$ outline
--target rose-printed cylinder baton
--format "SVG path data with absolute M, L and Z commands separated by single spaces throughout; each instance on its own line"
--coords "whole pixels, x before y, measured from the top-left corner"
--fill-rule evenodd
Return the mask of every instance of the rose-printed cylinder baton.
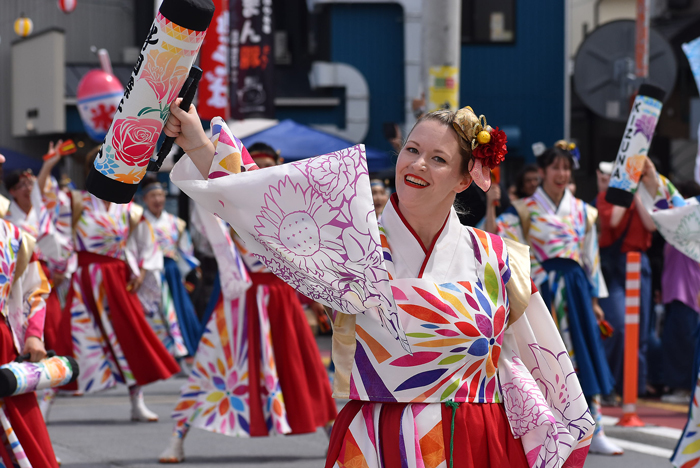
M 644 83 L 640 88 L 633 105 L 613 168 L 608 189 L 606 193 L 606 201 L 613 204 L 626 207 L 630 206 L 644 167 L 645 161 L 660 114 L 665 93 L 660 88 Z
M 101 199 L 117 203 L 127 203 L 132 199 L 143 176 L 170 113 L 169 106 L 177 97 L 186 79 L 199 50 L 214 12 L 213 0 L 164 0 L 149 32 L 106 137 L 97 155 L 94 165 L 86 181 L 88 191 Z

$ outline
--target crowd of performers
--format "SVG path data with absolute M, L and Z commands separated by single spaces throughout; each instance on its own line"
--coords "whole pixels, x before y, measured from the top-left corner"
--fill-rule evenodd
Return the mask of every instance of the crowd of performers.
M 78 361 L 81 375 L 69 386 L 5 398 L 0 404 L 0 422 L 6 435 L 0 447 L 0 466 L 58 467 L 46 427 L 52 403 L 60 392 L 82 395 L 124 384 L 129 388 L 132 421 L 156 421 L 159 417 L 145 406 L 142 387 L 182 372 L 186 379 L 172 414 L 174 431 L 158 461 L 175 464 L 185 459 L 184 440 L 192 427 L 238 437 L 313 433 L 322 427 L 330 435 L 326 466 L 466 466 L 581 467 L 589 451 L 613 455 L 623 452 L 603 434 L 600 397 L 622 392 L 625 253 L 648 250 L 656 226 L 673 224 L 654 217 L 696 208 L 697 199 L 685 197 L 647 160 L 633 206 L 626 211 L 603 200 L 610 166 L 600 165 L 597 208 L 576 198 L 571 183 L 577 161 L 569 143 L 558 142 L 538 157 L 538 167 L 526 167 L 506 204 L 491 176 L 506 154 L 506 136 L 468 108 L 422 115 L 399 151 L 393 195 L 382 180 L 371 180 L 359 147 L 287 165 L 273 148 L 261 143 L 246 149 L 220 118 L 214 119 L 207 137 L 193 106 L 188 113 L 174 105 L 165 131 L 186 153 L 172 170 L 171 181 L 191 198 L 188 223 L 165 211 L 166 191 L 158 180 L 147 176 L 140 189 L 141 204 L 113 204 L 83 191 L 64 188 L 51 174 L 61 156 L 48 157 L 37 177 L 27 171 L 8 174 L 4 182 L 11 199 L 0 198 L 0 305 L 2 309 L 0 364 L 9 363 L 22 353 L 39 362 L 49 349 Z M 642 299 L 639 392 L 646 393 L 656 350 L 677 369 L 678 386 L 692 388 L 699 369 L 692 362 L 700 301 L 700 265 L 669 243 L 662 277 L 669 345 L 661 353 L 649 337 L 652 298 Z M 304 310 L 305 305 L 333 324 L 333 391 Z M 679 466 L 698 457 L 699 392 L 691 405 L 689 423 L 672 461 Z M 474 189 L 484 198 L 481 229 L 464 225 L 464 214 L 455 200 L 473 200 Z M 201 307 L 195 307 L 185 278 L 201 276 L 216 271 Z M 650 260 L 642 254 L 642 294 L 652 294 Z M 349 400 L 338 414 L 335 399 Z M 600 325 L 609 323 L 605 338 Z

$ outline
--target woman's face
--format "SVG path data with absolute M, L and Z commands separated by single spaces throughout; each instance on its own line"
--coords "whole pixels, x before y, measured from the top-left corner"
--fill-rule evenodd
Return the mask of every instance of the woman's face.
M 374 204 L 375 212 L 379 217 L 389 199 L 386 188 L 380 185 L 371 186 L 373 202 Z
M 471 182 L 470 174 L 462 174 L 462 158 L 457 134 L 452 128 L 435 121 L 428 120 L 421 123 L 413 129 L 406 143 L 399 154 L 396 167 L 396 190 L 402 207 L 428 208 L 444 204 L 451 207 L 455 194 L 464 191 Z
M 551 196 L 555 198 L 560 198 L 571 181 L 571 168 L 570 163 L 565 157 L 557 157 L 552 164 L 545 168 L 542 175 L 543 181 L 543 189 Z
M 155 215 L 159 217 L 164 208 L 166 199 L 164 190 L 160 189 L 153 189 L 144 196 L 143 200 L 149 211 Z
M 23 176 L 17 184 L 13 188 L 9 190 L 10 195 L 15 199 L 17 203 L 21 206 L 31 205 L 31 193 L 33 185 L 33 178 L 25 176 Z
M 525 174 L 523 178 L 523 185 L 522 189 L 526 197 L 532 196 L 535 192 L 540 183 L 540 177 L 538 171 L 530 171 Z

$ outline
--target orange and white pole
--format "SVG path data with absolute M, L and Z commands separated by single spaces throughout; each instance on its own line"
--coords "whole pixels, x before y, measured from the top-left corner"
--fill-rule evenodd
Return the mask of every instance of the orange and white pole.
M 639 339 L 640 305 L 641 263 L 641 254 L 637 252 L 627 252 L 625 294 L 625 337 L 623 391 L 623 414 L 617 425 L 629 427 L 639 427 L 645 425 L 636 414 L 636 406 L 638 394 L 638 355 Z

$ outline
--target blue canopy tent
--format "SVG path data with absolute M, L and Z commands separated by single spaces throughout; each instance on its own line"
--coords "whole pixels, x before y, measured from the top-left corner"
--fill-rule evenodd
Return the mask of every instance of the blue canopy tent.
M 41 159 L 31 157 L 6 148 L 0 148 L 0 154 L 4 155 L 6 161 L 3 165 L 3 170 L 5 174 L 18 170 L 32 169 L 34 174 L 38 174 L 43 164 Z
M 287 119 L 274 126 L 248 136 L 242 139 L 243 144 L 247 147 L 257 142 L 263 142 L 280 151 L 283 159 L 288 162 L 329 153 L 356 145 L 352 142 L 344 139 Z M 369 172 L 379 172 L 394 168 L 394 164 L 390 153 L 369 147 L 365 147 Z

